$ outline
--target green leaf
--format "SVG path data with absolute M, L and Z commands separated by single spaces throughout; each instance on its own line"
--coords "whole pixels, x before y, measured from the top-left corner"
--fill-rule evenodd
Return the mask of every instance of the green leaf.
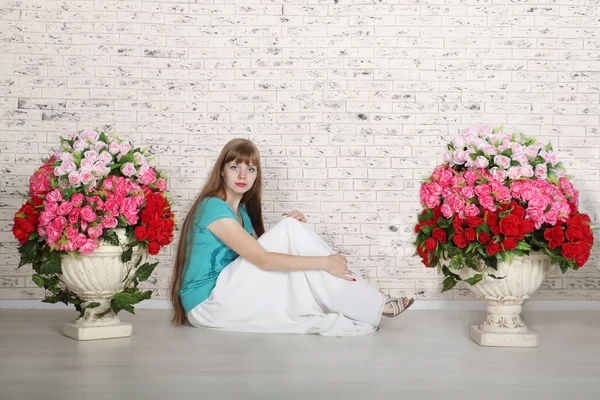
M 470 285 L 474 285 L 483 279 L 483 275 L 481 274 L 476 274 L 469 278 L 463 280 Z
M 39 287 L 44 287 L 45 283 L 45 282 L 44 278 L 37 274 L 34 274 L 32 277 L 32 281 Z
M 507 156 L 508 157 L 512 157 L 512 150 L 513 149 L 509 148 L 507 149 L 502 152 L 501 151 L 501 155 Z
M 124 262 L 128 262 L 130 261 L 132 257 L 133 249 L 132 247 L 129 247 L 122 253 L 121 257 L 121 261 Z
M 520 164 L 520 162 L 515 160 L 512 160 L 510 163 L 511 166 L 519 166 Z
M 28 241 L 19 248 L 19 252 L 21 256 L 19 264 L 17 269 L 26 264 L 33 263 L 37 257 L 38 247 L 38 242 L 34 241 Z
M 51 251 L 47 258 L 41 263 L 40 270 L 40 274 L 44 275 L 61 274 L 62 272 L 61 267 L 61 263 L 60 254 L 55 251 Z
M 544 150 L 548 152 L 549 151 L 553 151 L 553 149 L 551 143 L 549 143 L 545 146 Z
M 487 266 L 495 270 L 497 270 L 497 263 L 498 261 L 496 257 L 492 256 L 485 259 L 485 262 Z
M 431 226 L 422 226 L 422 230 L 427 236 L 431 236 L 433 229 Z
M 111 307 L 116 314 L 121 310 L 125 310 L 133 314 L 135 314 L 132 304 L 138 303 L 133 295 L 128 293 L 121 292 L 114 295 L 111 301 Z
M 456 281 L 452 276 L 448 276 L 443 282 L 443 286 L 441 292 L 444 292 L 450 290 L 456 285 Z
M 531 249 L 530 245 L 526 242 L 525 241 L 522 241 L 518 242 L 516 249 L 519 250 L 527 251 L 531 250 Z
M 115 231 L 114 230 L 110 230 L 105 233 L 101 236 L 106 244 L 114 246 L 118 246 L 119 244 L 119 240 L 117 235 Z
M 155 268 L 158 264 L 158 262 L 156 262 L 152 264 L 146 263 L 140 266 L 136 271 L 134 275 L 134 277 L 138 279 L 141 282 L 146 281 L 150 276 Z
M 488 274 L 487 276 L 491 277 L 491 278 L 499 280 L 507 278 L 505 276 L 503 277 L 498 277 L 493 274 Z
M 100 306 L 102 304 L 98 302 L 91 302 L 87 304 L 85 308 L 96 308 Z
M 445 276 L 449 276 L 452 277 L 457 280 L 461 280 L 460 279 L 459 275 L 456 274 L 451 271 L 450 270 L 448 267 L 444 266 L 442 266 L 442 272 L 443 272 Z

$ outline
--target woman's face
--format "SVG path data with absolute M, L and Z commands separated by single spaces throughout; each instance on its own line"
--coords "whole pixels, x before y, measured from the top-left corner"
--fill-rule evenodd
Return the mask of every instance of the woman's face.
M 226 188 L 227 188 L 234 193 L 242 195 L 251 189 L 257 177 L 257 166 L 253 165 L 248 165 L 241 162 L 239 163 L 233 162 L 226 163 L 224 168 L 223 175 Z

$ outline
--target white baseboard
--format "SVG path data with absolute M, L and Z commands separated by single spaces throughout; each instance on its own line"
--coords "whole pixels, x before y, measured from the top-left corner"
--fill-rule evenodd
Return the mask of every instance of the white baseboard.
M 600 310 L 600 301 L 580 300 L 529 300 L 524 305 L 524 310 L 531 311 L 577 310 Z M 455 310 L 459 311 L 484 310 L 483 302 L 478 300 L 457 300 L 451 301 L 429 300 L 423 300 L 415 302 L 411 308 L 414 310 L 441 310 Z M 74 309 L 72 305 L 42 303 L 41 300 L 0 300 L 0 309 Z M 147 300 L 135 306 L 139 310 L 147 309 L 162 310 L 167 310 L 171 309 L 171 303 L 167 300 Z

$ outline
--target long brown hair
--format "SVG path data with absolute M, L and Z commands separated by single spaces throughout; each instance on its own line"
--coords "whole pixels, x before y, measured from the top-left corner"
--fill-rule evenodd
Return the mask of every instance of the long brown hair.
M 230 141 L 223 148 L 213 168 L 203 189 L 194 202 L 185 219 L 180 235 L 173 277 L 171 285 L 171 299 L 174 311 L 172 322 L 175 326 L 185 323 L 186 315 L 179 294 L 183 272 L 188 254 L 188 239 L 192 241 L 194 232 L 190 228 L 193 223 L 198 205 L 204 199 L 210 197 L 216 197 L 226 200 L 225 183 L 221 174 L 228 162 L 244 163 L 257 166 L 257 177 L 251 189 L 242 196 L 241 203 L 247 212 L 257 236 L 259 237 L 265 232 L 262 214 L 262 175 L 259 152 L 255 145 L 250 140 L 238 138 Z

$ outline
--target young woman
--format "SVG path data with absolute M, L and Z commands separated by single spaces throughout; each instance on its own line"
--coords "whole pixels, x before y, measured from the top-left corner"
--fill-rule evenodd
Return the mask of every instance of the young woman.
M 251 140 L 235 139 L 225 145 L 217 160 L 205 186 L 196 200 L 185 220 L 181 233 L 171 291 L 174 314 L 173 323 L 179 325 L 188 320 L 193 326 L 244 332 L 313 333 L 330 336 L 351 336 L 369 334 L 377 329 L 381 316 L 396 316 L 413 304 L 413 299 L 388 297 L 348 269 L 346 257 L 335 253 L 321 238 L 304 226 L 305 218 L 298 210 L 286 213 L 281 221 L 265 233 L 262 217 L 261 199 L 262 177 L 259 152 Z

